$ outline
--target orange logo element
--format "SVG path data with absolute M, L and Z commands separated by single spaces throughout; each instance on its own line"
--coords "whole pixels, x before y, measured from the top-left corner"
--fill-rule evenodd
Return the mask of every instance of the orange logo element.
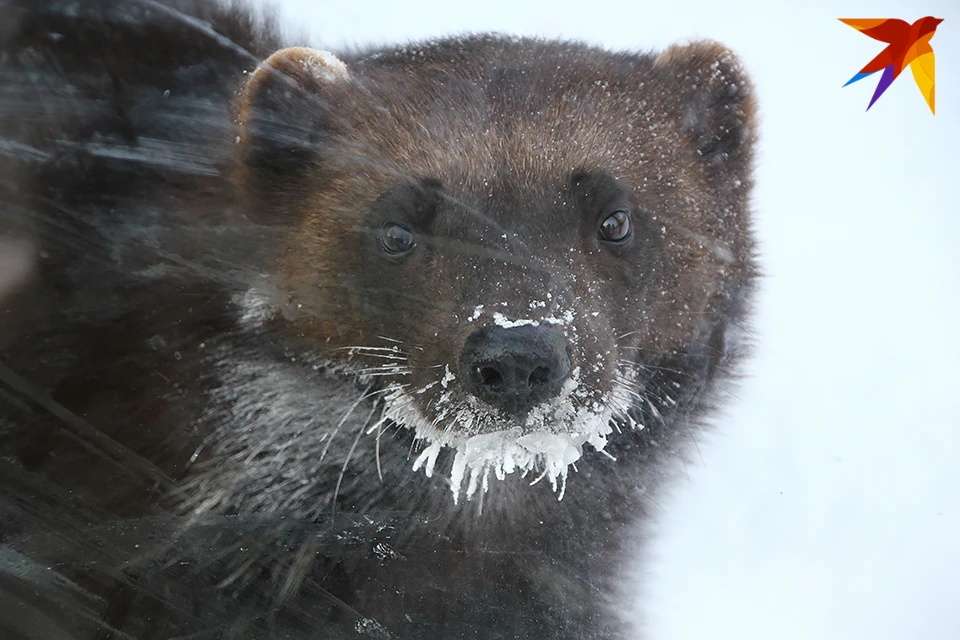
M 880 81 L 867 108 L 871 107 L 906 67 L 910 66 L 915 81 L 931 110 L 935 115 L 935 61 L 934 52 L 929 43 L 942 19 L 928 16 L 917 20 L 912 25 L 902 20 L 894 19 L 839 19 L 844 23 L 875 39 L 889 45 L 847 82 L 844 87 L 879 71 L 883 71 Z

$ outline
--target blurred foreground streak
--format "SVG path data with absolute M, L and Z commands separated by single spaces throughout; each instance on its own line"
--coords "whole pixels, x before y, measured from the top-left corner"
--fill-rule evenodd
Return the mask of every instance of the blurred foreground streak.
M 358 628 L 378 629 L 316 583 L 295 575 L 286 590 L 299 593 L 295 602 L 283 588 L 292 566 L 304 559 L 303 542 L 346 549 L 340 535 L 305 523 L 213 518 L 183 534 L 187 519 L 177 514 L 174 473 L 183 473 L 164 461 L 164 450 L 174 459 L 181 446 L 199 446 L 187 436 L 172 447 L 179 434 L 150 433 L 148 416 L 189 411 L 205 398 L 177 398 L 178 390 L 164 380 L 161 360 L 172 358 L 181 341 L 204 332 L 168 307 L 149 320 L 136 315 L 146 299 L 197 300 L 193 308 L 210 323 L 213 290 L 236 275 L 215 262 L 238 256 L 215 255 L 202 265 L 193 246 L 206 231 L 180 199 L 184 191 L 216 190 L 232 124 L 230 108 L 241 73 L 279 45 L 265 24 L 257 48 L 252 22 L 241 13 L 188 2 L 0 2 L 0 520 L 0 637 L 6 639 L 125 638 L 214 637 L 354 637 Z M 170 329 L 155 341 L 155 363 L 131 346 L 145 322 Z M 120 444 L 112 430 L 140 428 L 141 454 Z M 200 277 L 138 273 L 160 266 L 197 275 L 206 268 L 212 285 Z M 357 533 L 352 549 L 364 538 L 366 522 L 341 526 Z M 122 224 L 123 210 L 141 214 L 140 226 Z M 157 389 L 146 401 L 136 390 L 145 386 Z
M 202 637 L 378 637 L 377 626 L 343 604 L 327 588 L 290 569 L 309 555 L 303 541 L 351 553 L 368 536 L 367 523 L 343 523 L 336 531 L 300 522 L 213 517 L 184 533 L 187 518 L 177 514 L 174 473 L 183 473 L 163 458 L 197 442 L 174 434 L 150 433 L 150 414 L 188 413 L 206 398 L 177 397 L 178 389 L 163 379 L 162 359 L 171 359 L 182 341 L 223 327 L 190 325 L 171 308 L 161 308 L 149 319 L 136 316 L 145 299 L 196 300 L 192 307 L 210 323 L 213 291 L 237 276 L 221 262 L 238 257 L 219 254 L 202 264 L 193 245 L 207 232 L 180 199 L 184 191 L 216 190 L 233 123 L 229 111 L 242 72 L 280 45 L 266 23 L 256 29 L 244 13 L 187 2 L 27 2 L 0 2 L 0 637 L 6 640 Z M 155 363 L 131 346 L 148 320 L 153 327 L 170 327 L 155 343 Z M 118 443 L 111 432 L 117 428 L 143 429 L 139 441 L 152 460 Z M 141 214 L 140 226 L 122 224 L 123 210 Z M 140 273 L 163 264 L 172 275 Z M 145 386 L 157 389 L 146 401 L 136 390 Z M 345 543 L 344 529 L 357 536 Z

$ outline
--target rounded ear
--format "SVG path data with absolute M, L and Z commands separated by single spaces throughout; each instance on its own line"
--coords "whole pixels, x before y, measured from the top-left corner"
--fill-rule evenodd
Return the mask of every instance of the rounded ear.
M 681 127 L 688 135 L 698 154 L 704 158 L 709 172 L 718 178 L 731 176 L 742 180 L 749 170 L 755 138 L 756 107 L 753 88 L 738 58 L 723 45 L 710 41 L 698 41 L 687 44 L 670 46 L 659 55 L 653 67 L 667 85 L 676 103 L 676 111 Z
M 331 89 L 338 84 L 345 84 L 349 77 L 346 65 L 331 53 L 303 47 L 292 47 L 276 51 L 257 67 L 241 91 L 236 110 L 237 118 L 241 131 L 239 139 L 241 161 L 251 173 L 272 179 L 288 176 L 293 177 L 318 162 L 336 124 Z

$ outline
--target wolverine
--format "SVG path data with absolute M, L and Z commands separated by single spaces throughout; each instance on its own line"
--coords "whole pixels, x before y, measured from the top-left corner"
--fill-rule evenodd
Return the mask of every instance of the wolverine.
M 622 618 L 626 566 L 659 478 L 709 416 L 742 359 L 756 272 L 750 210 L 756 107 L 753 89 L 737 57 L 718 43 L 697 41 L 653 53 L 612 52 L 587 44 L 485 34 L 332 53 L 285 39 L 271 15 L 237 4 L 180 0 L 46 0 L 0 4 L 0 247 L 28 247 L 24 277 L 0 299 L 0 537 L 0 629 L 4 638 L 626 638 L 633 632 Z

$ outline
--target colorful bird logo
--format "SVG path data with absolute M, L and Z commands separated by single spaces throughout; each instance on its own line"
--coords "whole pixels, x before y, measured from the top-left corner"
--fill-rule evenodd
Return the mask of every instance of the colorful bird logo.
M 929 43 L 942 19 L 928 16 L 917 20 L 912 25 L 900 19 L 839 19 L 844 23 L 879 41 L 889 45 L 847 82 L 845 86 L 862 79 L 878 71 L 884 71 L 867 109 L 871 107 L 906 67 L 910 65 L 915 81 L 931 110 L 935 115 L 935 61 L 934 52 Z

